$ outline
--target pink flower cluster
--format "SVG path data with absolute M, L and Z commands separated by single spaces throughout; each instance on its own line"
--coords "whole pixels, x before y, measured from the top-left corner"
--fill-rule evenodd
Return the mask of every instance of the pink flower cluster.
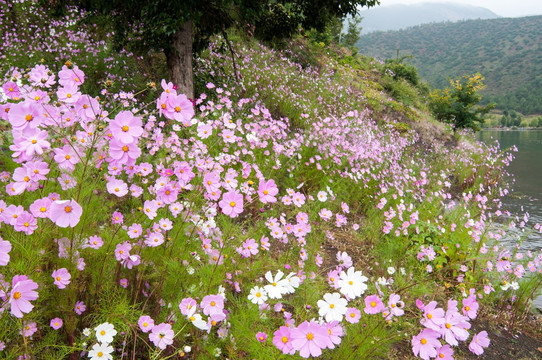
M 466 341 L 470 335 L 468 331 L 471 327 L 470 320 L 476 318 L 478 305 L 474 291 L 472 291 L 470 295 L 463 300 L 463 307 L 460 312 L 457 306 L 457 301 L 450 299 L 448 302 L 447 310 L 437 307 L 437 302 L 433 301 L 425 305 L 418 299 L 416 303 L 418 307 L 423 313 L 423 317 L 421 323 L 425 328 L 417 335 L 412 338 L 412 348 L 414 355 L 426 360 L 433 358 L 452 360 L 453 348 L 451 347 L 459 345 L 459 341 Z M 489 346 L 489 340 L 487 337 L 487 332 L 483 331 L 474 336 L 468 348 L 477 355 L 482 354 L 485 347 Z M 442 344 L 440 339 L 444 340 L 446 344 Z

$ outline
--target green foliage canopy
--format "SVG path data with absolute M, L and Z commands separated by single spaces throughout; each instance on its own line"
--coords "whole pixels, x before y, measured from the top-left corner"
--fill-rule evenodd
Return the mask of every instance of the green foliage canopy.
M 483 107 L 478 106 L 481 100 L 481 96 L 478 92 L 486 86 L 483 83 L 484 77 L 479 73 L 472 75 L 465 75 L 454 80 L 450 79 L 450 87 L 443 90 L 438 89 L 433 91 L 430 95 L 430 108 L 437 119 L 453 125 L 454 130 L 467 128 L 476 130 L 480 130 L 480 126 L 484 121 L 483 116 L 496 106 L 493 103 Z

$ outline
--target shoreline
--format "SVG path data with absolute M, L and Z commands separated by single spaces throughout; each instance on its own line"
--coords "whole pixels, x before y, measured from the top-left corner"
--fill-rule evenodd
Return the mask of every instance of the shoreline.
M 490 131 L 488 130 L 494 131 L 498 130 L 499 131 L 542 131 L 542 127 L 535 127 L 537 128 L 529 127 L 489 127 L 487 128 L 483 128 L 479 131 Z

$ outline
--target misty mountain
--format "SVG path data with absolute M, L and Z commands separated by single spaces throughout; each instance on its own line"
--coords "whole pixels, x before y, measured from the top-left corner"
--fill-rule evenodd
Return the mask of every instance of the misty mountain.
M 485 101 L 495 101 L 500 109 L 512 109 L 525 114 L 542 114 L 542 15 L 517 18 L 503 18 L 484 20 L 468 20 L 455 23 L 448 22 L 421 25 L 403 30 L 383 32 L 375 32 L 361 36 L 357 44 L 360 53 L 382 59 L 396 57 L 398 48 L 401 56 L 412 55 L 411 63 L 418 68 L 419 74 L 434 87 L 441 88 L 449 85 L 447 78 L 480 72 L 486 79 L 487 88 L 483 92 Z
M 362 21 L 362 34 L 378 31 L 396 30 L 427 23 L 465 20 L 470 19 L 490 19 L 497 18 L 500 16 L 485 8 L 467 5 L 444 3 L 418 3 L 420 4 L 402 5 L 402 4 L 383 6 L 379 6 L 369 9 L 365 9 L 361 11 Z

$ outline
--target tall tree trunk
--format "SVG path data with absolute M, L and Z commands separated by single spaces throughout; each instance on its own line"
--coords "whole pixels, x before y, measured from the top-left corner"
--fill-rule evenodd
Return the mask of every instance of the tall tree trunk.
M 170 81 L 177 85 L 179 93 L 185 94 L 190 98 L 194 99 L 193 67 L 192 69 L 192 42 L 193 26 L 192 21 L 188 21 L 172 36 L 172 47 L 165 52 L 167 60 L 168 73 Z

